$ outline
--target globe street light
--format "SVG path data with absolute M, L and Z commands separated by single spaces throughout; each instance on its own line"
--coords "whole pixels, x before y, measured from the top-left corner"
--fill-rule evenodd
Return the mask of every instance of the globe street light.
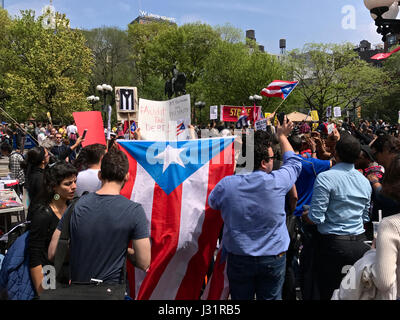
M 98 85 L 96 88 L 96 90 L 103 93 L 103 99 L 104 103 L 102 112 L 107 113 L 107 106 L 106 101 L 107 95 L 112 93 L 113 89 L 112 86 L 111 86 L 107 84 L 101 84 L 103 85 Z M 105 117 L 104 118 L 105 120 Z
M 92 95 L 92 96 L 87 97 L 87 101 L 92 105 L 92 109 L 94 112 L 95 108 L 94 107 L 96 103 L 101 99 L 97 96 Z
M 368 10 L 370 10 L 371 16 L 375 21 L 375 25 L 378 27 L 376 32 L 383 36 L 381 41 L 386 42 L 388 35 L 394 35 L 400 33 L 400 20 L 395 19 L 399 11 L 399 2 L 394 0 L 364 0 L 364 3 Z

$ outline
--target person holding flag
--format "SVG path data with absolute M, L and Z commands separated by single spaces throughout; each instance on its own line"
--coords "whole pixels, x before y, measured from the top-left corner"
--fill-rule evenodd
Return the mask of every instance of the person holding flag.
M 236 127 L 237 129 L 241 129 L 247 127 L 248 125 L 248 116 L 246 108 L 243 105 L 241 112 L 241 113 L 239 117 L 237 122 L 236 123 Z

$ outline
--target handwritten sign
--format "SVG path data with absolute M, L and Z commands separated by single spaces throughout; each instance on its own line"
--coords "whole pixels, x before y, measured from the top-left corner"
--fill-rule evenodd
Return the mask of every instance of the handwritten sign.
M 267 131 L 267 119 L 262 119 L 255 122 L 255 127 L 256 131 Z
M 177 140 L 176 130 L 178 120 L 184 120 L 185 125 L 186 127 L 190 125 L 191 121 L 190 95 L 185 95 L 166 101 L 155 101 L 143 99 L 139 99 L 139 111 L 138 122 L 143 139 L 156 141 Z M 186 129 L 185 132 L 178 136 L 179 140 L 184 140 L 189 137 Z

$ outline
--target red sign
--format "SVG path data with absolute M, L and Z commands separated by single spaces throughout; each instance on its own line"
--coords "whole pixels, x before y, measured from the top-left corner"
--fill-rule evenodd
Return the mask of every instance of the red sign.
M 106 145 L 106 142 L 102 117 L 100 111 L 90 111 L 86 112 L 74 112 L 73 115 L 76 125 L 78 129 L 79 136 L 82 136 L 85 129 L 88 130 L 85 137 L 84 141 L 82 144 L 83 148 L 88 145 L 99 143 L 100 144 Z
M 230 122 L 237 122 L 240 115 L 242 111 L 243 106 L 222 106 L 222 114 L 221 121 Z M 248 115 L 248 120 L 253 121 L 254 109 L 255 108 L 261 109 L 261 106 L 255 106 L 257 107 L 251 106 L 252 107 L 246 106 L 246 110 Z M 255 110 L 258 111 L 260 110 Z

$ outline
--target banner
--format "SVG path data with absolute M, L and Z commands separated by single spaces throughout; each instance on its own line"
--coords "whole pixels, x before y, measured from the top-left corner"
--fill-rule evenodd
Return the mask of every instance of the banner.
M 221 109 L 221 121 L 228 122 L 237 122 L 242 110 L 243 106 L 222 106 Z M 261 106 L 255 106 L 257 107 L 251 106 L 245 106 L 248 116 L 248 120 L 253 121 L 254 119 L 253 114 L 254 116 L 254 108 L 258 108 L 259 110 L 255 111 L 257 115 L 257 112 L 261 112 Z
M 210 120 L 217 120 L 218 118 L 218 106 L 210 106 Z
M 183 120 L 187 128 L 191 123 L 190 95 L 185 95 L 166 101 L 155 101 L 143 99 L 139 99 L 139 109 L 138 124 L 141 131 L 141 134 L 144 140 L 162 141 L 169 140 L 185 140 L 188 136 L 188 130 L 185 130 L 185 134 L 181 134 L 177 137 L 176 132 L 177 120 Z
M 399 113 L 399 117 L 398 122 L 400 125 L 400 111 L 397 113 Z
M 99 143 L 100 144 L 106 145 L 106 142 L 102 117 L 100 111 L 89 111 L 85 112 L 74 112 L 73 115 L 80 136 L 82 135 L 84 130 L 88 129 L 86 134 L 85 139 L 82 145 L 84 147 L 88 145 Z

